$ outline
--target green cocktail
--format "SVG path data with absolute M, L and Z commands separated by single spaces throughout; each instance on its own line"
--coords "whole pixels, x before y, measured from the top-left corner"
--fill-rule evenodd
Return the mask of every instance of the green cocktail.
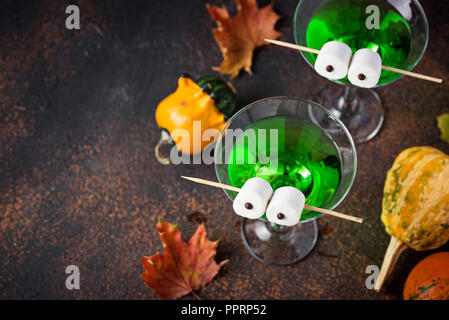
M 306 38 L 307 46 L 312 48 L 319 49 L 326 43 L 330 41 L 339 41 L 345 43 L 352 48 L 353 53 L 359 49 L 364 48 L 368 48 L 378 53 L 382 58 L 382 64 L 392 67 L 403 68 L 405 62 L 409 55 L 412 46 L 411 35 L 411 28 L 405 19 L 386 0 L 372 0 L 368 2 L 365 0 L 328 0 L 315 9 L 309 22 L 306 33 Z M 365 11 L 368 5 L 376 5 L 379 9 L 379 29 L 367 29 L 366 22 L 369 16 Z M 383 70 L 378 85 L 381 85 L 392 81 L 400 77 L 400 74 Z M 317 57 L 315 54 L 304 54 L 309 61 L 313 66 Z M 338 80 L 344 83 L 349 83 L 348 79 Z
M 381 56 L 383 65 L 411 71 L 420 60 L 426 49 L 429 33 L 427 18 L 418 0 L 299 0 L 294 16 L 293 27 L 295 41 L 298 45 L 311 47 L 320 50 L 325 43 L 332 41 L 344 42 L 351 47 L 353 53 L 360 49 L 367 48 L 376 52 Z M 380 96 L 375 90 L 357 87 L 349 83 L 348 78 L 337 80 L 330 80 L 344 86 L 342 91 L 337 87 L 317 85 L 313 95 L 315 100 L 325 107 L 342 121 L 351 134 L 356 143 L 366 142 L 374 137 L 379 131 L 384 121 L 384 112 Z M 382 70 L 381 75 L 376 87 L 384 86 L 399 79 L 402 75 Z M 313 68 L 317 58 L 316 54 L 300 52 L 308 64 Z
M 276 116 L 262 119 L 254 122 L 245 127 L 244 133 L 250 132 L 254 135 L 242 134 L 236 141 L 232 150 L 229 154 L 228 165 L 229 180 L 233 186 L 240 187 L 249 179 L 253 177 L 259 177 L 268 181 L 274 189 L 284 186 L 292 186 L 301 190 L 306 197 L 306 203 L 310 205 L 320 207 L 331 199 L 339 185 L 341 177 L 341 165 L 339 152 L 334 142 L 328 134 L 312 123 L 292 117 Z M 301 216 L 301 221 L 312 219 L 320 213 L 304 210 Z M 276 159 L 268 159 L 267 155 L 274 154 L 272 148 L 277 148 Z M 260 153 L 259 144 L 266 145 L 265 152 Z M 272 129 L 276 130 L 276 137 L 271 137 Z M 259 135 L 260 130 L 267 134 Z M 265 216 L 261 218 L 266 220 Z
M 350 189 L 356 173 L 356 151 L 352 138 L 344 125 L 334 115 L 318 104 L 301 98 L 285 97 L 273 97 L 257 101 L 243 108 L 231 117 L 220 134 L 215 147 L 214 161 L 217 178 L 220 183 L 241 187 L 249 178 L 258 177 L 268 180 L 274 190 L 282 186 L 293 186 L 301 190 L 306 197 L 306 202 L 310 205 L 332 210 L 344 199 Z M 304 210 L 299 223 L 292 226 L 283 226 L 274 224 L 268 221 L 265 216 L 259 219 L 241 219 L 241 231 L 244 244 L 252 256 L 265 263 L 281 265 L 288 265 L 305 257 L 315 245 L 318 237 L 318 229 L 316 220 L 321 214 Z M 224 190 L 232 202 L 238 193 L 230 190 Z

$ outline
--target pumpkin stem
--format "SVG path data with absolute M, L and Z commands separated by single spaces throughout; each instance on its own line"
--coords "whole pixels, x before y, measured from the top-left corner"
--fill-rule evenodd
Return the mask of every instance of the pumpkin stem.
M 377 292 L 379 292 L 384 282 L 389 275 L 393 269 L 398 259 L 401 254 L 407 247 L 405 244 L 393 236 L 391 238 L 389 245 L 385 254 L 381 269 L 376 281 L 374 288 Z
M 170 158 L 166 157 L 161 153 L 160 148 L 165 145 L 173 145 L 173 140 L 166 130 L 162 130 L 160 139 L 155 147 L 155 156 L 158 161 L 163 165 L 167 165 L 171 164 L 171 162 Z

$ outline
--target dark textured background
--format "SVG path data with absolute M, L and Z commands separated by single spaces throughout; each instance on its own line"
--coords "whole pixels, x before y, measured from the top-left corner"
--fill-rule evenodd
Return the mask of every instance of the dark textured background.
M 158 215 L 178 225 L 186 237 L 190 237 L 198 223 L 194 217 L 204 216 L 210 239 L 221 239 L 216 260 L 230 259 L 214 281 L 197 293 L 205 299 L 354 299 L 400 299 L 404 281 L 411 268 L 428 253 L 404 252 L 384 292 L 379 295 L 365 288 L 365 266 L 372 264 L 380 265 L 389 239 L 379 219 L 384 178 L 396 155 L 405 148 L 416 145 L 431 145 L 449 153 L 449 145 L 440 140 L 435 117 L 449 109 L 448 75 L 449 1 L 422 0 L 430 24 L 430 41 L 428 49 L 416 71 L 445 78 L 443 86 L 406 77 L 379 90 L 386 108 L 386 122 L 379 135 L 371 142 L 358 146 L 359 166 L 354 186 L 338 210 L 367 218 L 363 226 L 329 217 L 319 219 L 320 236 L 317 246 L 304 261 L 288 267 L 266 266 L 251 258 L 242 244 L 237 218 L 232 211 L 232 205 L 223 192 L 180 180 L 180 174 L 215 179 L 213 166 L 162 166 L 153 157 L 153 148 L 160 135 L 153 116 L 157 103 L 176 88 L 178 76 L 187 71 L 195 77 L 213 73 L 211 68 L 221 63 L 221 55 L 211 33 L 215 25 L 208 15 L 203 1 L 7 1 L 0 4 L 0 298 L 129 299 L 153 299 L 152 293 L 139 276 L 144 271 L 139 259 L 162 249 L 155 227 Z M 239 106 L 272 95 L 289 95 L 312 98 L 315 91 L 327 86 L 337 90 L 339 86 L 319 77 L 306 64 L 298 53 L 283 48 L 272 47 L 257 51 L 253 63 L 254 75 L 242 74 L 232 82 L 238 91 Z M 292 22 L 296 0 L 275 0 L 275 10 L 283 17 L 276 27 L 283 33 L 282 40 L 293 41 Z M 80 5 L 81 31 L 65 30 L 65 7 L 71 3 Z M 81 290 L 68 291 L 65 287 L 65 266 L 77 264 L 81 272 Z M 209 0 L 215 4 L 226 4 L 235 9 L 233 1 Z

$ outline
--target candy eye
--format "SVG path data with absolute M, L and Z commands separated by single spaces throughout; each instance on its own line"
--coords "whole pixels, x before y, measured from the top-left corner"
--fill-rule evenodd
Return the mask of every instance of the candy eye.
M 347 74 L 352 54 L 351 48 L 344 43 L 335 41 L 331 41 L 324 44 L 319 53 L 314 67 L 318 74 L 329 79 L 334 80 L 345 78 Z
M 381 73 L 382 64 L 382 60 L 379 54 L 371 50 L 364 48 L 366 49 L 360 49 L 356 51 L 352 58 L 349 68 L 348 74 L 348 78 L 351 83 L 357 86 L 365 88 L 370 88 L 376 86 L 379 80 Z
M 265 180 L 261 178 L 252 178 L 247 180 L 234 200 L 233 205 L 234 212 L 238 215 L 251 219 L 256 219 L 262 217 L 266 210 L 269 201 L 273 193 L 273 190 L 270 184 Z
M 300 220 L 301 214 L 303 210 L 305 202 L 305 197 L 303 193 L 299 190 L 293 187 L 282 187 L 277 189 L 276 189 L 271 199 L 266 212 L 267 219 L 271 222 L 279 225 L 290 226 L 296 225 Z

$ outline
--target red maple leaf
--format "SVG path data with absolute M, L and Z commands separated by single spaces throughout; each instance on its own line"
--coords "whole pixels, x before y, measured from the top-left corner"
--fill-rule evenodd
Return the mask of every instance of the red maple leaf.
M 232 78 L 238 75 L 242 68 L 246 71 L 251 74 L 251 69 L 253 52 L 256 48 L 268 44 L 263 40 L 266 38 L 275 39 L 281 36 L 280 32 L 276 31 L 274 27 L 280 16 L 275 13 L 272 9 L 273 3 L 259 9 L 256 0 L 235 0 L 237 4 L 237 13 L 234 17 L 230 17 L 226 7 L 220 7 L 205 4 L 211 16 L 216 22 L 218 28 L 213 30 L 215 39 L 220 48 L 224 59 L 220 67 L 214 67 L 214 69 L 222 73 L 229 74 Z
M 143 257 L 141 260 L 144 266 L 146 272 L 141 275 L 148 286 L 150 286 L 161 299 L 177 299 L 191 293 L 196 297 L 195 291 L 199 289 L 211 281 L 217 274 L 220 269 L 227 261 L 226 260 L 217 265 L 214 259 L 216 252 L 218 241 L 209 241 L 206 237 L 206 230 L 204 225 L 199 225 L 195 233 L 187 243 L 182 240 L 180 231 L 176 225 L 173 225 L 163 220 L 158 220 L 157 229 L 160 235 L 164 250 L 164 254 L 158 253 L 149 257 Z

